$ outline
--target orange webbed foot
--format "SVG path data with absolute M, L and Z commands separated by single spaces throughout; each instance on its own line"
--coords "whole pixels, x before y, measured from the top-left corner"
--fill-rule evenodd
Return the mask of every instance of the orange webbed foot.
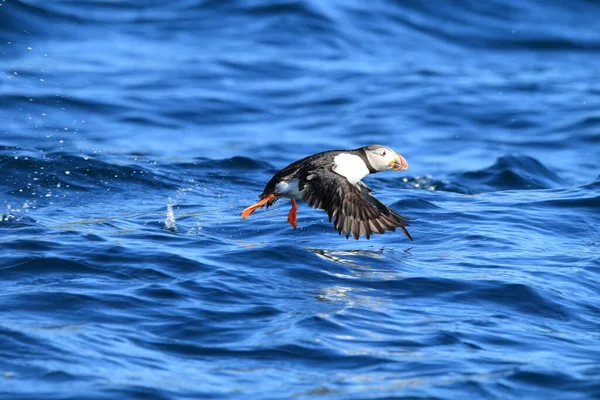
M 292 204 L 292 208 L 290 210 L 288 214 L 287 220 L 290 225 L 292 225 L 293 229 L 297 229 L 297 204 L 295 200 L 296 199 L 291 199 Z
M 242 219 L 244 219 L 254 212 L 257 208 L 262 207 L 268 202 L 274 198 L 275 198 L 275 194 L 271 194 L 258 202 L 250 206 L 243 210 L 241 215 Z

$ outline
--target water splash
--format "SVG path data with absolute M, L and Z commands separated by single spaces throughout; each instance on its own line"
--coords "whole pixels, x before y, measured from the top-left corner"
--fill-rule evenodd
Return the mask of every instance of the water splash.
M 175 204 L 172 198 L 170 197 L 168 198 L 166 216 L 164 223 L 164 229 L 174 232 L 178 231 L 177 230 L 176 221 L 173 209 L 173 205 Z
M 195 226 L 190 227 L 187 233 L 189 234 L 187 235 L 199 235 L 202 229 L 202 226 L 200 222 L 197 222 L 193 225 Z

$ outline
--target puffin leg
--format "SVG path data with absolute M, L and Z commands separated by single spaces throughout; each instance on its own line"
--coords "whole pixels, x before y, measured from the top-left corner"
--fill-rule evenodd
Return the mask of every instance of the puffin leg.
M 287 221 L 292 225 L 293 229 L 297 229 L 297 204 L 294 198 L 291 199 L 292 207 L 288 214 Z
M 270 195 L 264 198 L 258 202 L 244 209 L 241 215 L 242 219 L 246 218 L 255 211 L 258 207 L 263 207 L 266 203 L 275 198 L 275 194 L 270 194 Z

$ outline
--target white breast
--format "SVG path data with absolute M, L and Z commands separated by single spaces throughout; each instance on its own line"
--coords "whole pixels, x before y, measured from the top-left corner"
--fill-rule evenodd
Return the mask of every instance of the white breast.
M 281 182 L 276 185 L 276 188 L 282 197 L 291 198 L 295 198 L 301 201 L 302 195 L 298 188 L 298 180 L 299 179 L 295 178 L 288 182 Z
M 369 174 L 369 170 L 362 159 L 359 156 L 346 153 L 341 153 L 334 158 L 334 165 L 333 170 L 337 173 L 347 178 L 349 182 L 353 184 L 361 180 L 365 176 Z

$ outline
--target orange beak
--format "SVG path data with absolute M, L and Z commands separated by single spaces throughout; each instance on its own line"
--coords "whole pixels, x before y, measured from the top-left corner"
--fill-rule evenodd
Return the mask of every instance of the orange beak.
M 392 169 L 396 171 L 405 170 L 409 169 L 408 168 L 408 164 L 404 157 L 398 153 L 396 153 L 397 157 L 397 158 L 394 162 Z

